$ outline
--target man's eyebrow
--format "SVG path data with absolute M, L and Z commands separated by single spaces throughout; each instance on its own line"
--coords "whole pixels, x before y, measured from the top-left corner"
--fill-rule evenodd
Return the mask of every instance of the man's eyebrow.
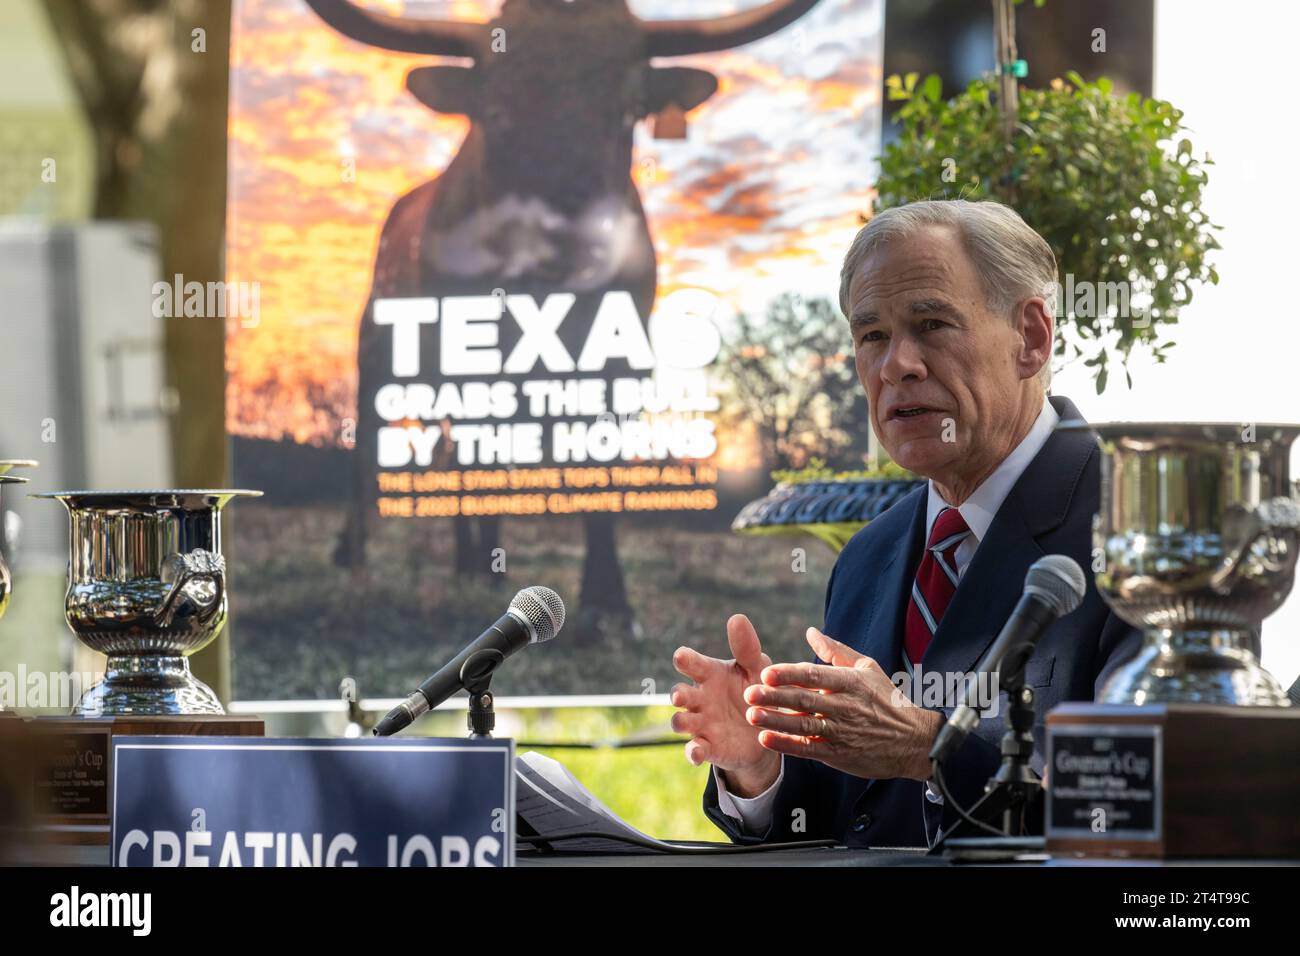
M 941 314 L 953 314 L 957 312 L 956 308 L 950 303 L 945 300 L 937 298 L 918 299 L 908 305 L 909 312 L 914 315 Z M 855 332 L 866 326 L 875 324 L 880 320 L 877 311 L 872 310 L 853 314 L 849 320 L 850 331 Z
M 911 303 L 909 309 L 912 314 L 949 313 L 954 311 L 953 307 L 947 302 L 941 299 L 930 298 L 918 300 Z

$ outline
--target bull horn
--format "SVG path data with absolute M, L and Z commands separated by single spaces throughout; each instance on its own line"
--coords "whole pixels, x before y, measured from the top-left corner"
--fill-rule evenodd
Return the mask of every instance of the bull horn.
M 703 53 L 732 48 L 752 42 L 780 30 L 800 17 L 817 4 L 818 0 L 774 0 L 768 3 L 745 11 L 705 20 L 677 20 L 641 21 L 647 38 L 649 56 L 676 56 Z
M 407 19 L 360 8 L 348 0 L 305 0 L 322 20 L 343 35 L 369 45 L 392 51 L 439 56 L 474 57 L 479 53 L 486 37 L 484 24 L 441 20 Z

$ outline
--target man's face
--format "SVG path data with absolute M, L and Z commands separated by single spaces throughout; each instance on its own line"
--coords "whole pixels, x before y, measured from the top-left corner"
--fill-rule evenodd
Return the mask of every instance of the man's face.
M 1027 399 L 1026 380 L 1037 372 L 1031 356 L 1027 361 L 1025 338 L 1006 316 L 989 312 L 980 280 L 955 230 L 935 225 L 887 244 L 867 258 L 852 277 L 849 290 L 850 327 L 854 342 L 857 374 L 868 396 L 873 431 L 895 462 L 916 473 L 948 485 L 969 474 L 984 475 L 1011 450 L 1014 431 L 1024 417 Z

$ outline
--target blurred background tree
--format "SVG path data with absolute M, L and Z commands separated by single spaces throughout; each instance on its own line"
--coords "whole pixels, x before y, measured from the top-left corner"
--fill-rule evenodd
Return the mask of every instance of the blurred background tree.
M 93 219 L 140 220 L 155 223 L 160 231 L 161 274 L 204 283 L 224 280 L 228 71 L 231 0 L 45 0 L 45 5 L 94 138 Z M 222 319 L 202 320 L 182 317 L 167 318 L 165 347 L 168 383 L 178 402 L 172 427 L 173 478 L 180 487 L 221 487 L 225 482 L 225 328 Z M 228 632 L 191 660 L 196 673 L 224 699 L 229 699 Z
M 823 298 L 806 299 L 795 293 L 787 293 L 772 301 L 762 322 L 742 313 L 737 316 L 735 333 L 728 336 L 718 365 L 722 378 L 723 416 L 736 421 L 752 422 L 757 429 L 765 470 L 802 468 L 814 458 L 833 468 L 862 467 L 869 428 L 868 410 L 856 374 L 852 344 L 847 325 L 837 306 Z
M 93 218 L 153 221 L 161 231 L 162 274 L 201 282 L 222 281 L 226 191 L 226 130 L 230 20 L 230 0 L 44 0 L 95 140 Z M 169 381 L 180 401 L 173 431 L 173 457 L 176 480 L 183 486 L 220 485 L 224 479 L 224 323 L 179 318 L 168 319 L 166 344 Z

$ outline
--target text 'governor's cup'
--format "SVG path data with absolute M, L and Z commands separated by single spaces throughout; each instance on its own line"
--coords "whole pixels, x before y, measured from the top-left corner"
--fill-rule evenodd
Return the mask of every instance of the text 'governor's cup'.
M 187 658 L 211 642 L 225 625 L 227 609 L 226 574 L 221 548 L 221 510 L 233 497 L 261 495 L 257 490 L 150 490 L 146 491 L 73 491 L 39 495 L 61 501 L 68 510 L 70 525 L 69 581 L 65 607 L 67 624 L 86 646 L 107 656 L 104 680 L 84 693 L 72 713 L 81 716 L 218 714 L 225 713 L 215 693 L 192 675 Z

